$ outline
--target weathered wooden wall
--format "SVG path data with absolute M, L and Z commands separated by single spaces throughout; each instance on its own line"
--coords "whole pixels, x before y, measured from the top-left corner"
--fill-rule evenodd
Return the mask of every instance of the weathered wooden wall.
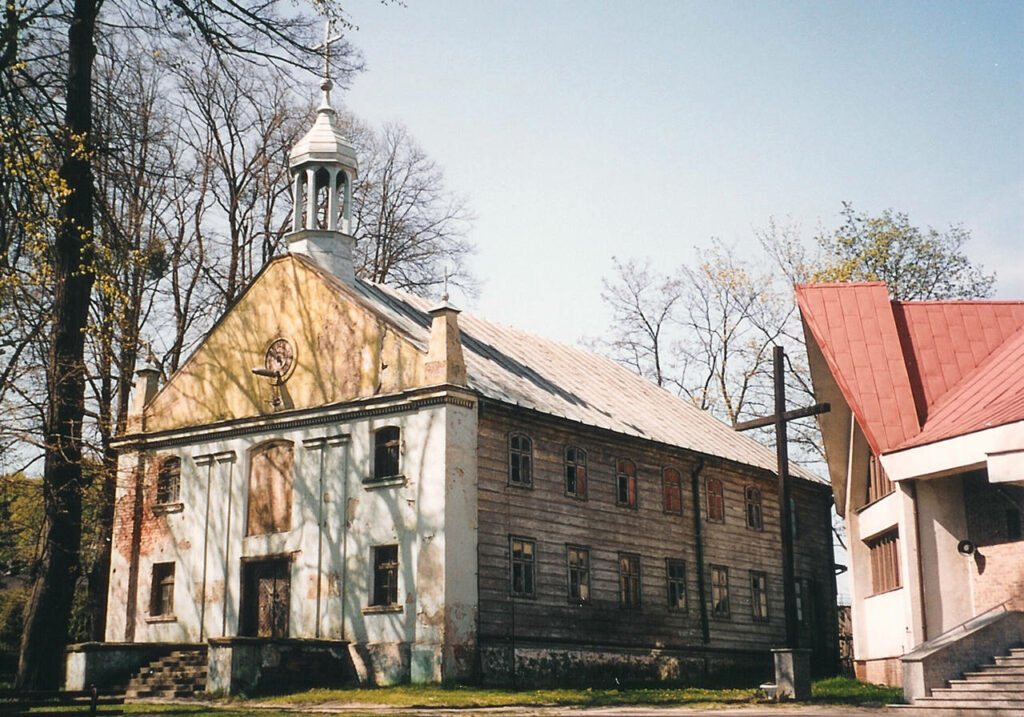
M 782 643 L 784 637 L 781 553 L 775 476 L 764 471 L 706 456 L 699 477 L 709 641 L 703 642 L 699 601 L 691 477 L 701 458 L 690 452 L 493 403 L 483 403 L 479 425 L 479 605 L 481 646 L 516 642 L 598 650 L 640 648 L 665 650 L 763 652 Z M 803 635 L 809 639 L 814 634 L 818 650 L 835 654 L 835 590 L 832 572 L 829 487 L 797 480 L 793 493 L 799 514 L 798 537 L 795 544 L 796 575 L 817 585 L 817 608 L 811 611 Z M 509 535 L 536 540 L 536 598 L 510 597 Z M 566 545 L 590 548 L 591 600 L 582 606 L 568 600 Z M 508 485 L 508 434 L 521 432 L 533 438 L 533 488 Z M 618 553 L 638 554 L 641 562 L 641 607 L 634 609 L 619 607 Z M 564 449 L 571 444 L 587 450 L 589 479 L 586 501 L 564 494 Z M 635 509 L 616 505 L 615 476 L 617 459 L 631 459 L 637 466 L 638 505 Z M 685 560 L 687 577 L 687 610 L 668 608 L 666 559 Z M 728 568 L 731 611 L 728 618 L 712 617 L 710 565 Z M 662 469 L 671 466 L 682 474 L 683 515 L 665 513 L 662 498 Z M 752 615 L 750 570 L 768 573 L 769 620 L 756 620 Z M 725 520 L 719 523 L 706 520 L 705 478 L 718 477 L 724 486 Z M 763 531 L 746 527 L 744 487 L 755 486 L 762 492 Z

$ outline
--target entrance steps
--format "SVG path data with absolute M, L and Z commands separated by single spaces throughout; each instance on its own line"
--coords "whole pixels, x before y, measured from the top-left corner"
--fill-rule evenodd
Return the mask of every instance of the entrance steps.
M 932 689 L 931 696 L 916 699 L 913 705 L 890 706 L 890 710 L 897 711 L 909 715 L 929 715 L 933 717 L 944 717 L 948 715 L 966 715 L 1004 717 L 1024 715 L 1024 648 L 1013 648 L 1008 655 L 995 657 L 993 664 L 983 666 L 979 670 L 965 673 L 963 679 L 949 680 L 949 687 Z
M 192 649 L 175 651 L 143 667 L 131 678 L 125 693 L 125 700 L 152 698 L 172 698 L 191 697 L 205 692 L 207 677 L 207 649 L 205 645 Z

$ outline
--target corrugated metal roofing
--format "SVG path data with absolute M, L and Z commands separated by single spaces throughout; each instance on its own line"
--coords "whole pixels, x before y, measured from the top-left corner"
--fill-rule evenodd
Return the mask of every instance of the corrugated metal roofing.
M 718 419 L 603 356 L 537 336 L 462 312 L 459 319 L 469 387 L 488 398 L 623 434 L 648 439 L 776 472 L 776 452 L 748 436 L 737 432 Z M 434 303 L 384 286 L 358 280 L 350 288 L 303 256 L 296 257 L 329 279 L 338 290 L 358 297 L 370 309 L 387 320 L 424 351 L 429 341 L 430 309 Z M 794 464 L 792 474 L 820 483 L 822 479 Z
M 829 364 L 831 370 L 876 453 L 929 443 L 982 429 L 1024 419 L 1024 302 L 980 301 L 891 302 L 882 282 L 797 285 L 797 299 L 802 313 Z M 879 397 L 885 389 L 891 390 L 892 400 L 886 402 Z M 907 398 L 904 381 L 909 380 L 911 399 Z

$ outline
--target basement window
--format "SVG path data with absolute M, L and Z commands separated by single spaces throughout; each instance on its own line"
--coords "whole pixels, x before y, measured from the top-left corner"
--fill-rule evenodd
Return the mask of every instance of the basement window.
M 878 594 L 902 587 L 901 581 L 899 557 L 899 538 L 897 529 L 893 529 L 864 541 L 869 550 L 871 571 L 872 589 L 872 594 Z

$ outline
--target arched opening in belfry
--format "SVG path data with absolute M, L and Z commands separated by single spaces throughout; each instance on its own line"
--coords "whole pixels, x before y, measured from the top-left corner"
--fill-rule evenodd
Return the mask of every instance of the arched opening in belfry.
M 316 170 L 314 177 L 314 226 L 308 228 L 324 230 L 332 228 L 330 219 L 331 199 L 331 187 L 330 174 L 327 169 L 321 167 Z

